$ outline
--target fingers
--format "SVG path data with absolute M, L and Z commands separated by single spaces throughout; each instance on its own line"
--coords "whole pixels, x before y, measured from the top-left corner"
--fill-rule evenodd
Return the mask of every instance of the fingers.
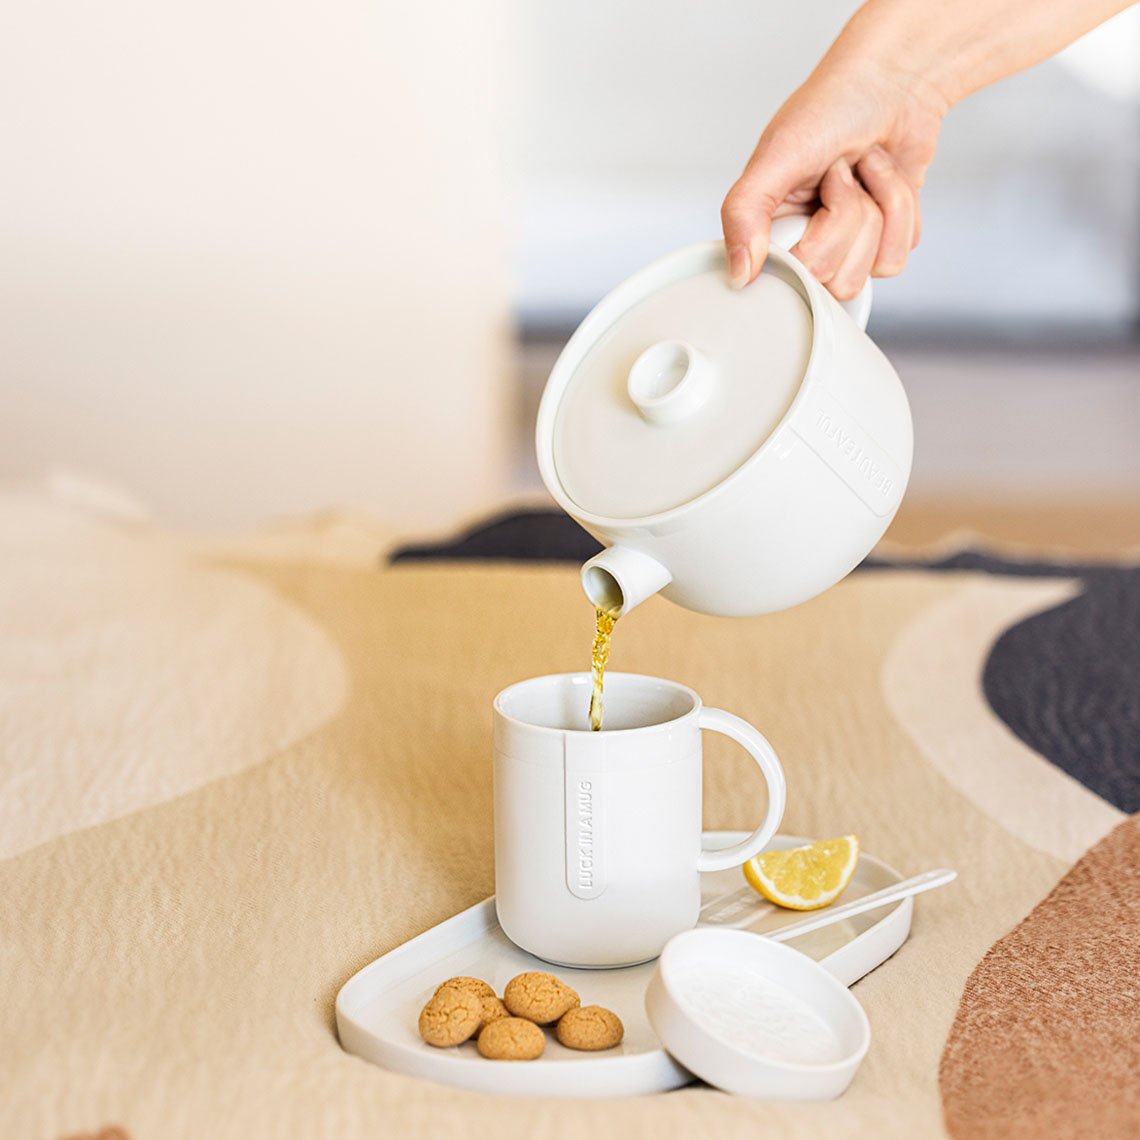
M 883 216 L 877 204 L 855 178 L 847 161 L 841 158 L 829 168 L 820 184 L 820 209 L 814 214 L 805 234 L 793 251 L 811 272 L 840 300 L 850 300 L 860 291 L 876 260 L 883 228 Z
M 742 175 L 730 189 L 722 205 L 721 214 L 730 284 L 735 288 L 741 288 L 755 278 L 762 267 L 768 251 L 771 221 L 778 209 L 790 199 L 811 200 L 815 192 L 804 192 L 802 186 L 806 175 L 800 168 L 799 150 L 795 145 L 785 146 L 777 139 L 762 139 Z
M 917 192 L 888 152 L 876 145 L 857 162 L 854 172 L 845 157 L 834 161 L 818 182 L 799 168 L 796 148 L 783 146 L 778 138 L 762 140 L 744 173 L 727 194 L 721 211 L 731 286 L 739 288 L 756 278 L 768 253 L 772 217 L 804 209 L 818 195 L 819 206 L 795 252 L 814 275 L 840 300 L 849 300 L 859 292 L 869 275 L 884 277 L 901 273 L 911 249 L 917 246 L 922 226 Z
M 849 248 L 839 269 L 826 286 L 839 301 L 848 301 L 856 297 L 863 288 L 872 273 L 880 243 L 882 230 L 882 214 L 872 205 L 867 214 L 867 219 Z
M 917 243 L 919 228 L 917 196 L 889 154 L 877 145 L 862 158 L 856 167 L 859 177 L 879 208 L 883 221 L 878 250 L 871 269 L 873 276 L 885 277 L 896 275 L 902 271 L 910 251 Z
M 757 275 L 767 255 L 771 222 L 776 205 L 771 196 L 751 186 L 742 177 L 730 190 L 722 206 L 721 213 L 730 286 L 739 290 Z

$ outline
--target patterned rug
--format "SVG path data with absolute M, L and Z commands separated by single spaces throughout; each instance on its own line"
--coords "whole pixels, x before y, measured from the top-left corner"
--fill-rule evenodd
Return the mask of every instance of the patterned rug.
M 969 979 L 939 1068 L 947 1129 L 962 1140 L 1014 1140 L 1044 1137 L 1140 1137 L 1140 819 L 1128 818 L 1083 857 L 1027 919 L 990 949 Z M 1106 802 L 1126 813 L 1140 812 L 1140 567 L 1018 560 L 966 549 L 934 561 L 866 560 L 858 572 L 899 571 L 1072 581 L 1076 593 L 997 632 L 982 664 L 980 682 L 988 707 L 1028 747 Z M 559 512 L 534 511 L 500 516 L 442 544 L 403 547 L 392 554 L 392 561 L 532 560 L 584 562 L 602 547 L 572 519 Z
M 599 1132 L 664 1140 L 777 1136 L 784 1140 L 1139 1136 L 1140 990 L 1137 679 L 1138 572 L 1134 566 L 1020 561 L 993 549 L 940 560 L 868 564 L 815 600 L 763 619 L 712 620 L 652 598 L 622 622 L 614 638 L 613 668 L 676 678 L 761 727 L 784 762 L 790 794 L 782 831 L 802 835 L 859 834 L 865 849 L 908 874 L 952 865 L 959 880 L 916 901 L 911 936 L 893 957 L 853 987 L 872 1024 L 872 1047 L 849 1090 L 830 1104 L 751 1102 L 696 1084 L 663 1096 L 596 1101 L 492 1097 L 413 1080 L 345 1054 L 336 1038 L 333 998 L 362 965 L 492 893 L 491 700 L 521 677 L 584 668 L 593 622 L 576 570 L 595 545 L 560 516 L 505 517 L 439 549 L 406 549 L 389 563 L 390 536 L 343 512 L 267 532 L 198 543 L 90 503 L 0 487 L 0 978 L 0 1132 L 20 1140 L 86 1136 L 210 1140 L 569 1137 Z M 764 800 L 733 745 L 711 738 L 705 746 L 705 825 L 732 830 L 752 823 Z

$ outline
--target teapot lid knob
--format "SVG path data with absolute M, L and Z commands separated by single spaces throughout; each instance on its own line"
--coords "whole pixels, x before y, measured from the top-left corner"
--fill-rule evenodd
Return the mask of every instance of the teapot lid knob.
M 705 405 L 714 388 L 714 368 L 709 359 L 692 345 L 680 340 L 664 340 L 651 345 L 640 354 L 629 371 L 627 389 L 630 397 L 642 418 L 648 423 L 662 425 L 677 423 L 695 414 Z

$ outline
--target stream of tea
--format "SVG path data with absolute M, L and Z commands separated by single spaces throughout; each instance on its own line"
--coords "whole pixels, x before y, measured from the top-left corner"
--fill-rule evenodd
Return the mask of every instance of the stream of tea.
M 599 608 L 596 612 L 596 629 L 591 652 L 592 682 L 593 681 L 589 710 L 590 727 L 592 731 L 601 731 L 603 715 L 603 687 L 604 673 L 610 651 L 612 633 L 617 620 L 616 615 Z

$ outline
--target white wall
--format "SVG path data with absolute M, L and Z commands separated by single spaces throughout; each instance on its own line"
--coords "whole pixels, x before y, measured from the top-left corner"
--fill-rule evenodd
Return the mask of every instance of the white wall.
M 622 0 L 549 0 L 525 7 L 523 33 L 526 100 L 518 142 L 519 207 L 515 216 L 515 269 L 520 311 L 534 323 L 575 320 L 607 290 L 638 267 L 678 246 L 719 235 L 719 205 L 774 110 L 809 73 L 856 6 L 851 0 L 814 0 L 809 5 L 762 0 Z M 924 322 L 948 317 L 968 321 L 1129 321 L 1140 306 L 1140 33 L 1140 8 L 1089 37 L 1077 51 L 978 93 L 950 112 L 924 194 L 924 237 L 904 277 L 878 287 L 875 316 Z
M 494 500 L 503 490 L 511 412 L 502 130 L 510 92 L 507 18 L 501 0 L 351 3 L 346 0 L 206 0 L 177 4 L 127 0 L 108 5 L 47 0 L 7 8 L 0 48 L 0 479 L 63 467 L 120 484 L 171 520 L 217 525 L 354 502 L 401 526 L 441 526 Z

